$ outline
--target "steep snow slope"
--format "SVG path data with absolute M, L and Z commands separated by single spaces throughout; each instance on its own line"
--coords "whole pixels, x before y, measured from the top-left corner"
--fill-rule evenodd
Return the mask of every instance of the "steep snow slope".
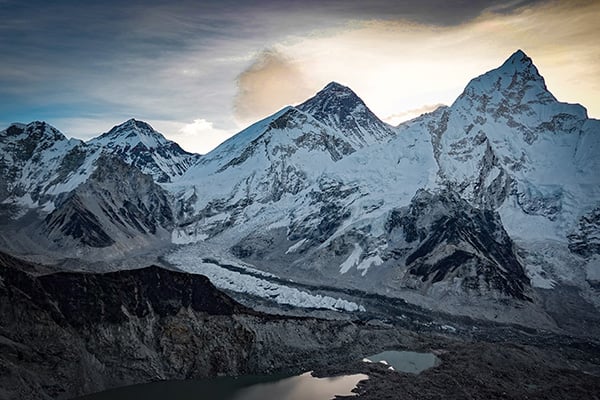
M 311 187 L 321 181 L 327 186 L 330 179 L 322 179 L 325 172 L 344 159 L 369 143 L 385 142 L 394 136 L 395 132 L 371 113 L 357 96 L 348 89 L 336 84 L 331 84 L 312 99 L 297 108 L 288 107 L 243 131 L 205 156 L 172 185 L 166 186 L 179 194 L 180 201 L 179 216 L 186 219 L 183 228 L 174 233 L 174 241 L 179 242 L 193 241 L 196 235 L 200 238 L 215 235 L 235 223 L 251 219 L 250 214 L 260 219 L 262 223 L 266 223 L 265 208 L 268 203 L 277 203 L 284 210 L 297 209 L 305 196 L 310 196 Z M 340 123 L 336 118 L 325 124 L 316 118 L 326 113 L 343 117 Z M 349 120 L 360 133 L 362 139 L 358 141 L 357 131 L 344 130 Z M 271 223 L 280 220 L 280 215 L 273 215 Z M 373 127 L 385 129 L 383 133 Z M 348 173 L 342 168 L 337 170 Z
M 451 107 L 444 108 L 399 127 L 402 133 L 427 130 L 431 135 L 438 168 L 438 183 L 450 188 L 478 207 L 495 209 L 500 213 L 504 227 L 522 249 L 522 256 L 535 286 L 548 288 L 559 282 L 585 286 L 586 272 L 581 266 L 589 262 L 580 259 L 568 249 L 569 241 L 589 235 L 590 229 L 586 223 L 600 203 L 600 177 L 597 173 L 600 160 L 600 121 L 588 119 L 586 111 L 581 105 L 561 103 L 550 93 L 532 60 L 521 51 L 517 51 L 500 67 L 472 80 Z M 578 247 L 578 243 L 570 243 L 571 247 Z
M 432 133 L 440 170 L 440 178 L 456 189 L 461 195 L 476 204 L 494 207 L 501 205 L 510 193 L 514 206 L 509 207 L 530 216 L 540 215 L 556 223 L 556 228 L 546 232 L 563 238 L 579 211 L 590 206 L 587 199 L 598 199 L 600 179 L 591 169 L 598 160 L 598 154 L 577 152 L 583 141 L 591 141 L 594 122 L 587 120 L 586 110 L 582 106 L 558 102 L 547 89 L 544 81 L 530 59 L 523 52 L 517 51 L 502 66 L 471 81 L 463 93 L 441 117 L 441 129 Z M 526 230 L 511 229 L 513 234 L 527 235 Z M 533 232 L 533 236 L 540 239 L 539 232 Z M 506 221 L 510 230 L 513 226 Z

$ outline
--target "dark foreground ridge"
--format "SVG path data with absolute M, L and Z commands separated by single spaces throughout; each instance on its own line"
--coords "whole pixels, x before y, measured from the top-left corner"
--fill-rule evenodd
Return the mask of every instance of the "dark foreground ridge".
M 0 399 L 31 399 L 68 398 L 120 386 L 162 380 L 198 379 L 223 375 L 265 374 L 276 372 L 301 372 L 321 366 L 359 359 L 373 347 L 402 346 L 401 333 L 385 328 L 345 321 L 329 321 L 312 318 L 274 316 L 256 312 L 241 305 L 215 288 L 205 276 L 182 273 L 153 266 L 146 268 L 100 274 L 63 272 L 52 273 L 48 268 L 25 262 L 0 252 Z
M 90 327 L 99 324 L 116 324 L 123 323 L 133 318 L 144 318 L 152 314 L 162 318 L 176 315 L 182 308 L 198 313 L 205 313 L 209 315 L 231 315 L 235 313 L 247 313 L 252 312 L 215 288 L 205 276 L 170 271 L 155 265 L 141 269 L 120 271 L 100 274 L 61 272 L 34 278 L 17 270 L 5 269 L 3 273 L 4 283 L 13 286 L 17 286 L 26 297 L 41 310 L 48 313 L 58 325 L 79 328 Z
M 224 375 L 252 375 L 315 370 L 321 375 L 366 372 L 371 378 L 358 385 L 359 399 L 431 399 L 443 397 L 450 399 L 495 399 L 518 398 L 539 399 L 594 398 L 600 391 L 600 345 L 596 342 L 571 341 L 557 337 L 560 343 L 538 342 L 534 331 L 529 342 L 488 342 L 466 337 L 414 332 L 394 324 L 377 320 L 355 321 L 269 315 L 253 311 L 216 289 L 207 278 L 156 267 L 100 274 L 53 272 L 50 267 L 37 265 L 0 253 L 0 399 L 66 399 L 119 386 L 162 380 L 199 379 Z M 443 362 L 417 376 L 389 371 L 384 365 L 360 363 L 363 357 L 388 349 L 436 352 Z

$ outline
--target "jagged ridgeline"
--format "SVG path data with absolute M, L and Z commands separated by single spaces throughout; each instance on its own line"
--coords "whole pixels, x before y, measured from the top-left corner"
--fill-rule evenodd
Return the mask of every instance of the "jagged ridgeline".
M 499 67 L 472 80 L 453 104 L 393 127 L 380 120 L 351 89 L 334 82 L 300 105 L 285 108 L 243 130 L 206 155 L 188 154 L 143 122 L 131 120 L 86 143 L 68 138 L 43 122 L 12 125 L 0 133 L 1 212 L 0 243 L 5 250 L 21 254 L 104 262 L 147 252 L 160 256 L 175 249 L 167 258 L 183 270 L 197 272 L 198 259 L 190 254 L 217 254 L 225 261 L 255 268 L 283 280 L 390 295 L 452 311 L 448 297 L 536 304 L 538 290 L 561 286 L 578 287 L 587 299 L 600 278 L 597 238 L 600 195 L 600 122 L 589 118 L 583 106 L 559 102 L 549 91 L 542 76 L 527 55 L 518 50 Z

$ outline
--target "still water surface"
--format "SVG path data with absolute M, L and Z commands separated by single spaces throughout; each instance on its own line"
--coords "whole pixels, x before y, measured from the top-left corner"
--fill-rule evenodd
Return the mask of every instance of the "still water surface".
M 385 351 L 365 358 L 363 361 L 372 362 L 382 362 L 393 367 L 393 370 L 417 374 L 428 368 L 438 365 L 440 361 L 438 357 L 431 353 L 420 353 L 409 351 Z
M 367 375 L 361 374 L 349 375 L 330 378 L 315 378 L 308 372 L 298 376 L 292 376 L 286 375 L 229 377 L 209 379 L 197 381 L 163 381 L 118 388 L 78 398 L 82 400 L 119 400 L 123 399 L 164 400 L 200 400 L 204 399 L 219 400 L 262 400 L 266 399 L 297 400 L 328 400 L 333 398 L 337 395 L 352 395 L 351 391 L 360 380 L 368 379 Z

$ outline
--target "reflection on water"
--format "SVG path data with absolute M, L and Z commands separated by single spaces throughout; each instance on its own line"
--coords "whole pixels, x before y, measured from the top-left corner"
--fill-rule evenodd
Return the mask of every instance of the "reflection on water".
M 394 370 L 417 374 L 440 363 L 439 358 L 431 353 L 420 353 L 408 351 L 386 351 L 372 356 L 367 357 L 362 361 L 371 362 L 380 362 L 391 366 Z
M 217 378 L 198 381 L 163 381 L 118 388 L 82 397 L 79 400 L 121 400 L 139 398 L 145 400 L 193 400 L 209 399 L 214 400 L 261 400 L 265 399 L 298 400 L 328 400 L 333 398 L 337 395 L 353 396 L 352 390 L 360 380 L 368 379 L 368 376 L 363 374 L 349 375 L 331 378 L 315 378 L 308 372 L 298 376 L 284 376 L 280 375 L 262 376 L 252 376 Z
M 318 399 L 328 400 L 333 398 L 337 395 L 354 395 L 351 391 L 360 380 L 368 379 L 368 376 L 363 374 L 349 375 L 330 378 L 318 378 L 312 377 L 310 371 L 299 376 L 296 376 L 269 383 L 257 384 L 241 390 L 234 398 L 236 400 L 264 400 L 268 395 L 273 399 L 295 400 Z

